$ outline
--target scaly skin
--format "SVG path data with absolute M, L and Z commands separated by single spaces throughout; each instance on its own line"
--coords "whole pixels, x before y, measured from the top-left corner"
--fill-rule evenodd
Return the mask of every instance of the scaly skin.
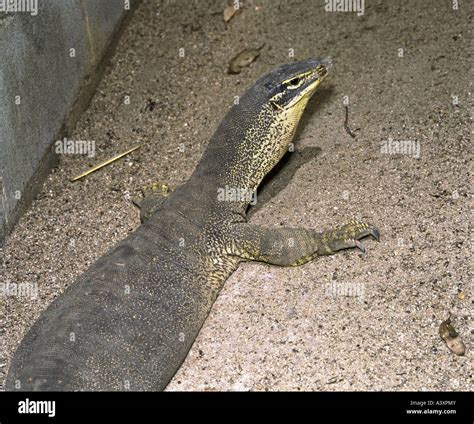
M 222 120 L 190 180 L 166 197 L 162 197 L 142 210 L 142 225 L 92 266 L 50 305 L 28 332 L 15 353 L 6 382 L 7 390 L 163 390 L 184 360 L 226 279 L 242 261 L 260 261 L 283 266 L 301 265 L 319 255 L 331 254 L 343 249 L 363 246 L 358 240 L 370 235 L 378 239 L 378 232 L 373 226 L 355 221 L 330 231 L 320 233 L 313 230 L 285 228 L 264 228 L 248 224 L 245 218 L 250 199 L 219 197 L 225 187 L 253 191 L 287 150 L 307 102 L 325 76 L 329 66 L 328 62 L 308 60 L 284 66 L 258 80 Z

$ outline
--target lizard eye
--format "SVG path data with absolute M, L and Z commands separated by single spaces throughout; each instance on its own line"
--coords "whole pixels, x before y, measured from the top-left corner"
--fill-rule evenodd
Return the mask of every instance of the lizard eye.
M 294 77 L 296 78 L 293 78 L 287 82 L 287 88 L 291 89 L 295 89 L 300 86 L 301 82 L 302 84 L 302 79 L 298 77 Z

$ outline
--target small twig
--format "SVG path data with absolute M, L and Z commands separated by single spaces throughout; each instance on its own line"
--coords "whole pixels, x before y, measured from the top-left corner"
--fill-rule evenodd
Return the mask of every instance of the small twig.
M 113 162 L 119 159 L 140 148 L 142 146 L 138 145 L 108 160 L 97 165 L 91 169 L 71 179 L 71 183 L 78 180 L 84 177 Z
M 343 378 L 338 377 L 340 376 L 335 376 L 331 378 L 327 381 L 326 385 L 327 384 L 328 385 L 338 383 L 344 380 L 343 379 Z
M 359 130 L 361 128 L 354 129 L 356 130 L 351 130 L 351 129 L 348 125 L 349 110 L 347 105 L 343 107 L 345 107 L 345 115 L 344 128 L 349 135 L 353 138 L 357 137 L 356 136 L 354 132 Z

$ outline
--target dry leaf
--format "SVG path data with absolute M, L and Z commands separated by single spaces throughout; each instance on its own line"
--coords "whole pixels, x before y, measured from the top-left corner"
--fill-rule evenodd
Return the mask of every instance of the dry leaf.
M 246 49 L 242 51 L 238 54 L 229 62 L 228 69 L 228 74 L 237 74 L 241 72 L 241 68 L 249 66 L 260 54 L 260 50 L 265 46 L 264 42 L 259 48 L 253 49 Z
M 235 8 L 235 6 L 234 5 L 230 5 L 225 8 L 223 14 L 224 21 L 227 23 L 237 14 L 240 13 L 241 9 L 239 8 Z
M 462 356 L 465 354 L 465 346 L 461 338 L 452 325 L 451 324 L 450 316 L 446 321 L 442 322 L 439 328 L 439 333 L 441 337 L 445 342 L 450 350 L 457 355 Z

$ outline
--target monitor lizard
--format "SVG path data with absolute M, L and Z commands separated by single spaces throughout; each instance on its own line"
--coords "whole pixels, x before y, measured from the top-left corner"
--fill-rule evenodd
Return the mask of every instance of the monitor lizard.
M 246 220 L 250 192 L 254 193 L 265 175 L 279 162 L 291 143 L 298 123 L 309 100 L 326 76 L 331 66 L 330 60 L 305 60 L 280 67 L 259 79 L 228 112 L 212 137 L 190 179 L 166 197 L 156 196 L 142 212 L 142 225 L 97 261 L 47 308 L 25 336 L 14 354 L 6 381 L 6 390 L 72 391 L 103 390 L 163 390 L 184 361 L 225 281 L 242 261 L 258 261 L 281 266 L 296 266 L 306 263 L 319 255 L 327 255 L 349 248 L 365 249 L 360 240 L 369 235 L 379 240 L 379 231 L 372 225 L 355 220 L 331 230 L 320 232 L 313 229 L 279 227 L 275 228 L 253 225 Z

